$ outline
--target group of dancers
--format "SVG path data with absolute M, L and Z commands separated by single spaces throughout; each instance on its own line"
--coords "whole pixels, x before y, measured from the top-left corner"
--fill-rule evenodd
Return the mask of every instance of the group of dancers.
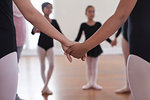
M 86 41 L 82 43 L 75 42 L 67 39 L 62 33 L 56 20 L 49 19 L 49 16 L 52 11 L 52 5 L 49 3 L 45 3 L 42 5 L 42 9 L 44 16 L 37 11 L 33 6 L 29 0 L 21 1 L 23 0 L 13 0 L 23 15 L 28 21 L 32 23 L 34 27 L 32 31 L 33 34 L 40 32 L 40 36 L 38 44 L 38 51 L 41 64 L 41 73 L 44 84 L 42 94 L 52 94 L 48 87 L 48 84 L 52 74 L 54 68 L 53 39 L 55 39 L 60 42 L 65 53 L 70 63 L 72 60 L 71 56 L 82 60 L 86 59 L 87 65 L 87 71 L 88 83 L 81 88 L 86 89 L 92 88 L 100 90 L 103 88 L 96 83 L 97 77 L 97 63 L 99 55 L 103 52 L 99 44 L 105 40 L 109 41 L 113 47 L 116 43 L 118 35 L 116 33 L 116 38 L 112 41 L 108 38 L 118 30 L 118 33 L 123 24 L 123 37 L 122 41 L 126 67 L 128 65 L 127 72 L 127 83 L 125 88 L 115 91 L 118 93 L 131 92 L 135 100 L 149 100 L 150 98 L 149 94 L 150 90 L 150 81 L 149 77 L 150 63 L 150 46 L 149 48 L 150 42 L 150 33 L 149 35 L 150 30 L 149 26 L 150 20 L 150 15 L 148 12 L 150 8 L 150 1 L 146 0 L 120 0 L 119 4 L 115 12 L 102 26 L 100 22 L 94 22 L 95 10 L 93 6 L 88 6 L 85 13 L 89 21 L 81 24 L 79 32 L 77 38 L 74 40 L 79 42 L 82 32 L 84 32 L 86 39 Z M 14 21 L 18 19 L 13 17 L 12 0 L 1 0 L 0 3 L 0 36 L 0 71 L 0 100 L 15 100 L 16 96 L 17 87 L 18 79 L 18 69 L 17 65 L 19 58 L 17 61 L 17 54 L 19 56 L 23 46 L 16 43 L 16 34 L 18 30 L 15 31 Z M 49 61 L 49 69 L 46 77 L 45 75 L 45 58 L 47 57 Z M 46 44 L 48 40 L 49 45 Z M 85 56 L 87 52 L 87 57 Z

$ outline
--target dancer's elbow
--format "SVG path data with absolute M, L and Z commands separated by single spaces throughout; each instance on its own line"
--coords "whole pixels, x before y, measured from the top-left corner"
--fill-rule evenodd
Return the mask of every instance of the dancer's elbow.
M 128 16 L 128 14 L 127 16 L 124 12 L 124 14 L 115 14 L 113 15 L 121 24 L 125 23 L 126 19 L 127 21 Z

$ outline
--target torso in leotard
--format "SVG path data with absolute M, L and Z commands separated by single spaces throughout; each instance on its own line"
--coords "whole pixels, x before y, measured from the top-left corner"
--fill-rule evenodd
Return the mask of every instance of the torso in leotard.
M 10 53 L 16 51 L 16 36 L 15 29 L 13 21 L 13 15 L 12 4 L 12 0 L 1 0 L 0 3 L 0 58 L 1 58 Z
M 138 56 L 148 61 L 149 63 L 150 61 L 150 0 L 137 0 L 137 3 L 135 7 L 130 15 L 128 19 L 129 21 L 128 20 L 129 24 L 128 22 L 129 28 L 128 26 L 129 30 L 129 38 L 130 50 L 130 54 L 133 54 Z
M 84 32 L 86 40 L 92 36 L 101 26 L 101 23 L 100 22 L 96 22 L 95 25 L 91 26 L 87 25 L 89 24 L 83 23 L 81 24 L 79 32 L 77 38 L 76 37 L 75 41 L 79 41 L 81 37 L 82 33 L 83 32 Z M 103 51 L 100 45 L 97 46 L 91 50 L 87 53 L 87 56 L 94 57 L 98 57 Z
M 127 32 L 128 34 L 128 19 L 123 25 L 122 27 L 123 31 L 123 36 L 126 41 L 128 41 L 128 37 L 129 39 Z
M 50 48 L 52 48 L 54 46 L 53 39 L 42 32 L 40 32 L 40 38 L 39 36 L 38 46 L 39 46 L 45 50 L 46 51 Z M 62 33 L 56 20 L 53 19 L 51 23 L 58 31 Z M 33 30 L 32 29 L 32 34 L 34 34 Z

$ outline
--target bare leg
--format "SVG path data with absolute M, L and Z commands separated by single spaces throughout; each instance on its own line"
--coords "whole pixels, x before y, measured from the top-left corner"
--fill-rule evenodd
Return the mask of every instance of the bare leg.
M 38 52 L 41 66 L 41 73 L 42 79 L 45 85 L 46 81 L 45 70 L 46 69 L 45 66 L 45 62 L 46 52 L 43 48 L 39 47 L 38 48 Z M 42 92 L 43 94 L 43 89 Z
M 92 86 L 94 89 L 101 90 L 103 88 L 101 86 L 96 83 L 97 82 L 98 68 L 98 57 L 94 58 L 94 57 L 91 58 L 92 64 L 91 63 L 92 67 Z
M 17 56 L 16 52 L 12 52 L 14 53 L 11 53 L 0 59 L 0 100 L 15 100 L 17 90 L 18 76 L 18 69 L 17 60 Z
M 128 65 L 128 74 L 130 86 L 132 94 L 135 100 L 150 100 L 150 77 L 149 79 L 150 73 L 150 63 L 139 57 L 135 55 L 131 55 L 129 56 Z
M 91 63 L 92 65 L 91 61 L 91 57 L 87 57 L 86 60 L 87 66 L 86 64 L 87 74 L 87 79 L 88 83 L 81 88 L 84 90 L 92 88 L 92 68 Z
M 46 56 L 47 56 L 49 63 L 49 67 L 47 75 L 47 79 L 44 87 L 45 92 L 49 95 L 50 95 L 53 93 L 49 90 L 48 85 L 49 81 L 51 78 L 54 68 L 54 55 L 53 48 L 50 48 L 47 52 Z
M 125 62 L 125 66 L 127 66 L 127 61 L 129 54 L 129 46 L 128 41 L 124 39 L 124 36 L 122 39 L 122 49 L 124 57 Z M 127 73 L 126 75 L 126 83 L 125 87 L 122 88 L 115 91 L 115 92 L 119 94 L 126 93 L 130 93 L 129 85 L 127 77 Z

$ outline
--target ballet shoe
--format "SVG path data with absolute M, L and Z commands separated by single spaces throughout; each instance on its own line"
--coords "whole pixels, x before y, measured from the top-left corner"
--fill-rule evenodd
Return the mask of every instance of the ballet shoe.
M 131 92 L 129 88 L 126 87 L 126 88 L 117 89 L 115 92 L 115 93 L 120 94 L 130 93 Z
M 53 94 L 52 91 L 51 92 L 48 88 L 46 92 L 48 96 L 49 95 L 52 95 Z
M 42 95 L 52 95 L 53 93 L 47 88 L 43 90 L 42 91 Z
M 87 84 L 83 86 L 82 87 L 83 90 L 87 90 L 92 88 L 92 85 L 88 84 Z
M 98 90 L 102 90 L 103 88 L 103 87 L 97 84 L 95 84 L 91 87 L 94 89 Z

